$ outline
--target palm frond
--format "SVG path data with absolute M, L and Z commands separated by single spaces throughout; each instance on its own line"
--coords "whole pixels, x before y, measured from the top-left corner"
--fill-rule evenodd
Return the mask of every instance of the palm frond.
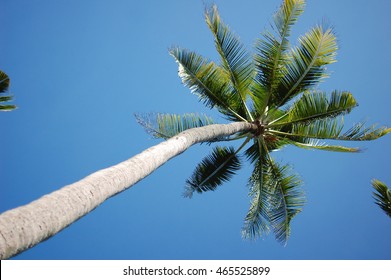
M 281 126 L 294 123 L 309 123 L 317 119 L 332 118 L 349 113 L 354 107 L 358 106 L 358 104 L 350 92 L 342 91 L 344 92 L 336 91 L 332 91 L 330 98 L 326 93 L 317 91 L 313 92 L 307 91 L 291 107 L 285 117 L 271 124 L 270 127 L 277 126 Z
M 269 131 L 274 134 L 287 137 L 288 138 L 295 141 L 300 138 L 327 139 L 349 141 L 369 141 L 377 139 L 391 132 L 391 128 L 383 127 L 378 127 L 374 125 L 367 127 L 363 122 L 355 124 L 343 134 L 343 119 L 333 119 L 327 118 L 325 119 L 319 119 L 309 123 L 295 123 L 291 126 L 287 126 L 291 130 L 276 130 L 270 129 Z
M 0 96 L 0 102 L 7 102 L 12 100 L 12 97 L 10 96 Z
M 372 179 L 372 185 L 375 190 L 374 194 L 373 192 L 375 202 L 391 219 L 391 191 L 387 186 L 387 185 L 382 182 L 378 180 L 374 179 L 373 181 Z
M 255 69 L 250 55 L 248 54 L 243 45 L 239 40 L 222 21 L 219 14 L 216 5 L 211 8 L 206 10 L 205 17 L 208 27 L 212 31 L 215 41 L 216 48 L 220 56 L 223 67 L 229 75 L 233 87 L 233 91 L 237 97 L 246 112 L 249 119 L 253 120 L 250 112 L 247 107 L 246 102 L 247 96 L 250 94 L 249 87 L 253 80 L 255 73 Z
M 285 245 L 290 235 L 290 223 L 293 217 L 301 211 L 305 201 L 304 194 L 300 187 L 301 187 L 301 181 L 297 175 L 292 173 L 290 168 L 288 165 L 280 166 L 271 159 L 268 162 L 269 166 L 268 175 L 270 178 L 268 180 L 268 187 L 271 198 L 270 224 L 274 232 L 276 239 Z
M 274 23 L 280 37 L 282 39 L 289 37 L 291 28 L 297 21 L 298 17 L 304 12 L 305 4 L 305 0 L 284 0 L 279 9 L 274 16 Z
M 359 122 L 361 123 L 358 123 L 353 126 L 342 135 L 338 136 L 337 140 L 352 141 L 368 141 L 375 140 L 391 132 L 391 128 L 383 127 L 378 127 L 374 125 L 368 127 L 367 128 L 365 123 L 363 122 Z
M 321 26 L 317 26 L 303 36 L 299 40 L 299 46 L 295 48 L 288 54 L 290 58 L 286 66 L 283 82 L 279 87 L 277 92 L 275 104 L 281 106 L 303 91 L 307 90 L 314 86 L 320 81 L 327 76 L 325 65 L 335 62 L 336 52 L 338 48 L 337 44 L 337 40 L 332 29 Z
M 2 93 L 7 92 L 10 84 L 10 80 L 7 74 L 0 70 L 0 93 Z
M 337 145 L 330 145 L 324 142 L 322 142 L 317 139 L 310 139 L 304 138 L 299 142 L 300 141 L 286 140 L 291 144 L 301 148 L 312 150 L 312 149 L 325 151 L 338 152 L 348 152 L 352 153 L 362 151 L 358 148 L 348 147 Z
M 0 111 L 10 111 L 17 108 L 15 105 L 8 104 L 7 106 L 7 104 L 5 105 L 0 104 Z
M 268 232 L 269 228 L 273 229 L 276 239 L 285 245 L 290 235 L 290 223 L 293 217 L 300 212 L 305 201 L 304 194 L 300 188 L 301 182 L 297 175 L 292 173 L 288 165 L 281 166 L 276 163 L 271 158 L 266 157 L 262 163 L 257 162 L 257 165 L 250 180 L 251 187 L 250 194 L 253 198 L 250 208 L 247 214 L 242 232 L 243 236 L 247 238 L 256 238 Z M 262 165 L 262 169 L 259 167 Z
M 265 173 L 264 165 L 265 153 L 261 150 L 263 149 L 261 145 L 257 145 L 259 152 L 257 153 L 262 154 L 262 157 L 258 157 L 258 161 L 256 163 L 252 174 L 249 180 L 249 196 L 251 199 L 250 207 L 245 218 L 244 225 L 242 229 L 242 234 L 243 238 L 252 239 L 256 238 L 260 236 L 268 234 L 270 230 L 269 223 L 270 219 L 269 218 L 269 195 L 268 191 L 264 182 Z
M 285 0 L 274 16 L 274 30 L 275 28 L 277 37 L 270 32 L 265 32 L 263 35 L 264 39 L 259 39 L 256 44 L 256 53 L 254 57 L 259 74 L 257 78 L 262 84 L 267 92 L 267 94 L 264 98 L 264 105 L 260 112 L 262 114 L 272 97 L 271 104 L 273 104 L 273 96 L 277 87 L 281 82 L 284 75 L 285 63 L 288 58 L 286 54 L 289 47 L 289 43 L 288 38 L 290 34 L 291 27 L 296 23 L 298 18 L 304 10 L 305 4 L 303 0 Z
M 8 92 L 9 87 L 10 83 L 10 80 L 7 74 L 0 70 L 0 94 Z M 15 109 L 16 107 L 15 105 L 7 104 L 3 104 L 10 101 L 12 101 L 12 96 L 6 95 L 0 95 L 0 111 L 7 111 Z
M 190 178 L 186 181 L 186 185 L 184 195 L 186 197 L 192 197 L 193 193 L 196 192 L 200 193 L 211 190 L 215 190 L 220 185 L 230 179 L 241 166 L 240 160 L 236 152 L 233 147 L 220 147 L 216 146 L 213 150 L 211 154 L 203 159 L 198 165 Z
M 191 92 L 196 94 L 199 98 L 207 107 L 212 108 L 216 107 L 221 113 L 229 117 L 231 120 L 242 121 L 246 121 L 246 113 L 240 100 L 238 101 L 236 96 L 232 93 L 232 89 L 228 73 L 223 69 L 212 62 L 193 52 L 184 49 L 176 48 L 171 48 L 170 53 L 175 59 L 178 64 L 179 68 L 178 74 L 182 80 L 183 84 L 190 88 Z
M 143 126 L 147 133 L 156 138 L 160 138 L 167 139 L 172 137 L 188 129 L 192 128 L 201 127 L 207 125 L 214 124 L 213 119 L 203 114 L 189 113 L 183 115 L 171 114 L 153 113 L 148 114 L 135 114 L 136 119 L 139 124 Z

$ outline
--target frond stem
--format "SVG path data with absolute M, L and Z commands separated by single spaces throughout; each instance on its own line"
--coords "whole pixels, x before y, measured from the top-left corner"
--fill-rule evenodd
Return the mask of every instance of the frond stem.
M 272 121 L 265 126 L 265 128 L 273 127 L 273 124 L 277 122 L 282 119 L 284 119 L 287 115 L 288 117 L 289 112 L 286 113 L 280 117 Z
M 322 139 L 339 140 L 345 140 L 357 141 L 353 139 L 341 139 L 337 136 L 338 137 L 320 137 L 311 135 L 299 134 L 284 132 L 276 130 L 273 130 L 269 129 L 268 131 L 272 133 L 283 135 L 288 137 L 302 137 L 314 139 Z

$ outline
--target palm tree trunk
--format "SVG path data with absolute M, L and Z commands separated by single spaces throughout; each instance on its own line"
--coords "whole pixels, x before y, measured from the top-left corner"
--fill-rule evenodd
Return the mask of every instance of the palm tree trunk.
M 26 205 L 5 212 L 0 215 L 0 259 L 7 259 L 49 238 L 91 211 L 112 196 L 125 190 L 147 176 L 170 159 L 180 154 L 193 145 L 197 143 L 210 141 L 216 138 L 256 129 L 255 125 L 247 122 L 237 122 L 228 124 L 206 126 L 187 130 L 168 140 L 150 148 L 127 160 L 111 167 L 96 172 L 79 181 L 44 196 Z

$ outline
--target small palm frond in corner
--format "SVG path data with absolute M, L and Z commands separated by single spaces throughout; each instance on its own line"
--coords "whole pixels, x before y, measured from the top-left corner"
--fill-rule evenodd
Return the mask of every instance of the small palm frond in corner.
M 387 186 L 387 185 L 382 182 L 378 180 L 374 179 L 373 181 L 372 179 L 372 185 L 375 190 L 374 194 L 373 192 L 375 202 L 391 219 L 391 191 Z
M 7 93 L 9 88 L 10 82 L 10 80 L 7 74 L 0 70 L 0 111 L 9 111 L 15 109 L 16 107 L 15 105 L 7 104 L 8 102 L 12 101 L 12 96 L 8 95 L 3 95 L 3 93 Z

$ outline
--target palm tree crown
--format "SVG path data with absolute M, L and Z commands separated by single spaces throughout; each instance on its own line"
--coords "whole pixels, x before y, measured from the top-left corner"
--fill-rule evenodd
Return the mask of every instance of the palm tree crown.
M 279 149 L 288 144 L 308 149 L 343 152 L 358 152 L 358 148 L 327 144 L 324 140 L 340 140 L 351 141 L 374 140 L 390 132 L 391 128 L 368 126 L 361 122 L 346 130 L 343 126 L 343 116 L 358 105 L 351 92 L 335 90 L 329 94 L 315 89 L 320 81 L 328 76 L 326 65 L 336 62 L 337 40 L 332 28 L 321 25 L 316 26 L 299 38 L 297 46 L 291 46 L 289 39 L 291 29 L 304 10 L 305 0 L 285 0 L 274 15 L 272 31 L 264 31 L 262 37 L 256 41 L 254 55 L 249 53 L 221 19 L 216 6 L 207 9 L 205 13 L 206 22 L 214 37 L 215 46 L 220 57 L 220 63 L 216 63 L 189 50 L 176 47 L 171 49 L 170 53 L 179 65 L 179 75 L 185 85 L 209 108 L 216 108 L 227 120 L 253 123 L 256 129 L 221 139 L 225 141 L 242 140 L 243 142 L 238 148 L 219 146 L 213 148 L 212 153 L 202 160 L 186 183 L 185 196 L 190 197 L 196 192 L 200 193 L 210 190 L 214 190 L 239 170 L 243 157 L 241 153 L 253 164 L 253 172 L 248 182 L 251 201 L 250 208 L 245 218 L 242 234 L 247 238 L 255 238 L 270 231 L 274 233 L 277 240 L 285 244 L 290 234 L 290 222 L 294 216 L 300 212 L 305 201 L 300 179 L 287 165 L 276 162 L 271 156 L 271 152 Z M 182 116 L 166 114 L 157 114 L 153 118 L 146 116 L 137 116 L 142 125 L 157 138 L 168 138 L 188 128 L 214 123 L 212 119 L 204 115 L 190 114 Z

